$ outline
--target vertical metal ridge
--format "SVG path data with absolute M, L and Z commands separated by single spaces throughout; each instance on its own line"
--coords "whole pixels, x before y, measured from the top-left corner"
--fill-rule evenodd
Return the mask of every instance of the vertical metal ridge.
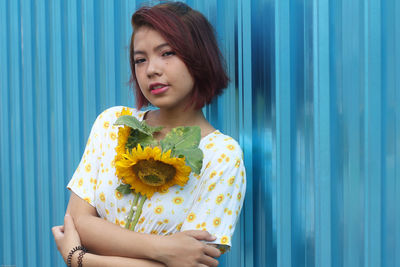
M 22 49 L 21 53 L 22 59 L 22 77 L 21 96 L 22 104 L 20 108 L 22 109 L 22 117 L 23 149 L 22 154 L 24 158 L 23 171 L 24 194 L 25 198 L 24 208 L 25 214 L 23 222 L 25 226 L 24 234 L 26 238 L 24 243 L 26 252 L 26 261 L 38 266 L 37 235 L 37 223 L 36 219 L 37 195 L 36 177 L 35 154 L 36 147 L 35 142 L 35 138 L 34 123 L 32 119 L 34 112 L 34 98 L 33 94 L 34 90 L 33 67 L 33 44 L 32 39 L 34 26 L 33 19 L 31 12 L 33 3 L 29 1 L 23 4 L 19 0 L 21 8 L 21 41 Z
M 331 107 L 330 92 L 330 83 L 329 74 L 330 70 L 329 63 L 329 43 L 330 39 L 329 16 L 329 2 L 325 0 L 313 2 L 314 18 L 313 24 L 314 30 L 313 34 L 314 38 L 313 46 L 314 52 L 313 71 L 314 89 L 314 116 L 315 160 L 314 170 L 315 179 L 315 266 L 331 266 L 332 257 L 331 250 L 331 244 L 332 240 L 331 233 L 331 178 L 331 157 L 330 153 L 331 149 L 330 128 L 331 122 L 330 105 Z
M 291 199 L 291 192 L 292 159 L 292 140 L 291 131 L 292 125 L 291 90 L 291 86 L 290 47 L 290 2 L 286 0 L 281 1 L 277 1 L 275 5 L 275 33 L 276 87 L 276 155 L 277 205 L 277 266 L 292 266 L 292 235 L 291 218 L 292 214 Z

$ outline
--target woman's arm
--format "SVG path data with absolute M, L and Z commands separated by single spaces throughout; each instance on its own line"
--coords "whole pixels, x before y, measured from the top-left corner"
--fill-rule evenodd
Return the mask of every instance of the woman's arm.
M 84 267 L 101 267 L 126 266 L 157 267 L 161 267 L 166 265 L 161 263 L 149 260 L 125 258 L 121 257 L 107 256 L 96 255 L 91 253 L 84 254 L 82 262 Z M 67 258 L 70 250 L 74 247 L 81 245 L 81 244 L 78 232 L 77 233 L 72 217 L 66 213 L 63 226 L 56 226 L 52 228 L 52 230 L 58 249 L 62 255 L 65 262 L 67 262 Z M 81 251 L 77 251 L 72 255 L 71 266 L 77 266 L 78 260 L 78 256 Z
M 152 260 L 164 263 L 169 266 L 197 266 L 191 264 L 196 263 L 203 264 L 207 266 L 217 266 L 219 262 L 212 257 L 219 257 L 221 252 L 217 249 L 207 245 L 200 240 L 211 241 L 216 239 L 206 231 L 187 231 L 174 234 L 170 236 L 162 236 L 138 233 L 123 228 L 98 217 L 96 209 L 72 192 L 67 211 L 71 215 L 75 222 L 76 228 L 83 245 L 92 252 L 100 255 Z

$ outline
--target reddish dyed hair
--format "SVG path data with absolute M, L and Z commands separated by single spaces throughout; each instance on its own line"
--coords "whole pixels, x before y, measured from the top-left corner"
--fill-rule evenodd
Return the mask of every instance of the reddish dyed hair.
M 176 54 L 185 64 L 194 80 L 194 87 L 189 105 L 193 105 L 197 109 L 201 109 L 204 105 L 209 104 L 214 97 L 221 94 L 223 89 L 227 87 L 229 80 L 224 67 L 224 60 L 218 47 L 213 28 L 206 18 L 199 12 L 180 2 L 170 2 L 156 5 L 152 7 L 141 7 L 132 15 L 131 22 L 133 29 L 130 46 L 130 60 L 131 74 L 130 84 L 135 88 L 137 105 L 139 109 L 150 104 L 142 93 L 139 86 L 135 72 L 134 55 L 134 47 L 133 43 L 135 31 L 143 26 L 150 27 L 159 32 Z

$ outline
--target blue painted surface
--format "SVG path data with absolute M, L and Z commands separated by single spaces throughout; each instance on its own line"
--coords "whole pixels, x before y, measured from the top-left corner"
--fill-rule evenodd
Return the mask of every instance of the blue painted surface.
M 348 1 L 310 0 L 199 1 L 187 0 L 188 4 L 204 13 L 215 27 L 231 81 L 226 93 L 203 110 L 213 125 L 238 140 L 243 148 L 248 178 L 248 189 L 242 214 L 233 239 L 232 251 L 221 258 L 221 266 L 400 266 L 400 106 L 400 15 L 400 2 L 393 0 Z M 148 1 L 73 0 L 69 1 L 25 0 L 0 0 L 0 173 L 0 223 L 0 265 L 33 266 L 64 266 L 51 235 L 51 227 L 62 222 L 69 195 L 65 187 L 78 164 L 94 119 L 102 110 L 115 105 L 134 105 L 133 93 L 127 84 L 129 77 L 128 45 L 131 32 L 130 17 L 135 9 Z

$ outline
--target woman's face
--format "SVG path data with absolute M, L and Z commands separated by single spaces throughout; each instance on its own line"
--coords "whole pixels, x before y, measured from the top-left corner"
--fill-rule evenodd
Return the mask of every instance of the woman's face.
M 194 80 L 188 69 L 182 60 L 178 57 L 165 40 L 157 31 L 149 27 L 143 26 L 135 30 L 134 41 L 134 57 L 136 77 L 142 93 L 151 104 L 162 109 L 173 109 L 180 106 L 184 108 L 188 104 L 194 85 Z

